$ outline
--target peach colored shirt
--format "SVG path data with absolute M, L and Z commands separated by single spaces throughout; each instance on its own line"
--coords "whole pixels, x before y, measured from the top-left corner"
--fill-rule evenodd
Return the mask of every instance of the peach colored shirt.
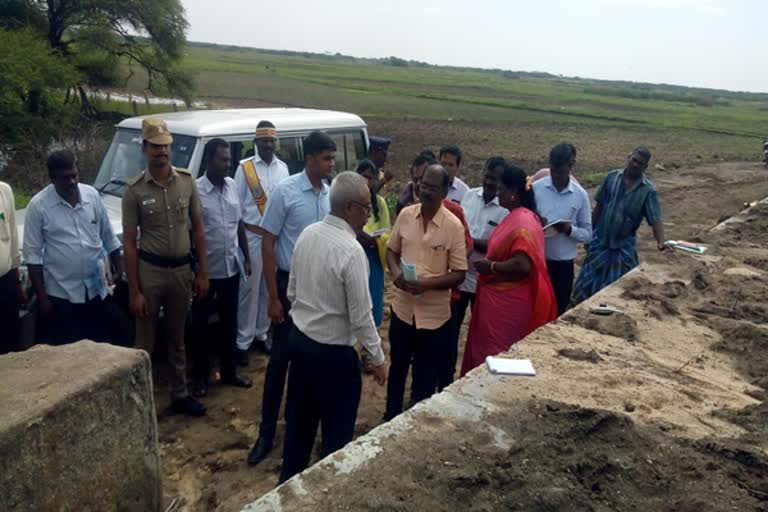
M 424 278 L 443 276 L 450 271 L 466 271 L 468 267 L 463 227 L 460 221 L 442 205 L 424 232 L 421 211 L 421 204 L 417 204 L 403 209 L 398 216 L 388 242 L 388 248 L 399 254 L 406 263 L 416 263 L 417 277 Z M 431 290 L 419 295 L 413 295 L 396 288 L 392 305 L 393 310 L 400 320 L 419 329 L 437 329 L 450 319 L 450 290 Z

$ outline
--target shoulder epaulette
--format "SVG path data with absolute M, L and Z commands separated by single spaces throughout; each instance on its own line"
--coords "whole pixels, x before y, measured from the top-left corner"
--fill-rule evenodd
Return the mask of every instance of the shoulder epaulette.
M 146 171 L 142 171 L 142 172 L 132 178 L 127 182 L 127 186 L 130 187 L 134 186 L 142 180 Z

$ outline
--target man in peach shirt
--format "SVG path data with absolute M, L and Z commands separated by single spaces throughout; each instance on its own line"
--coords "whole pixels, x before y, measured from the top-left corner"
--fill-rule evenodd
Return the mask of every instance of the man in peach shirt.
M 425 170 L 418 188 L 420 203 L 403 209 L 397 219 L 388 242 L 387 263 L 396 287 L 393 301 L 389 334 L 391 366 L 387 392 L 386 421 L 401 413 L 409 365 L 413 361 L 411 403 L 416 403 L 432 395 L 437 385 L 438 370 L 450 357 L 450 343 L 452 336 L 450 301 L 451 289 L 463 281 L 467 267 L 467 257 L 463 226 L 460 221 L 442 205 L 450 183 L 450 176 L 441 165 L 431 165 Z M 401 267 L 401 258 L 406 263 L 416 265 L 417 280 L 406 281 Z

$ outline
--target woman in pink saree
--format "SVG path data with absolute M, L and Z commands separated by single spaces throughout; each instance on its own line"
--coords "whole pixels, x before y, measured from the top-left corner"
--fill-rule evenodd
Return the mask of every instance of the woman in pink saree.
M 479 273 L 476 300 L 474 305 L 462 364 L 461 375 L 482 364 L 487 356 L 504 352 L 537 328 L 557 318 L 557 305 L 547 270 L 544 254 L 544 237 L 541 223 L 537 215 L 533 191 L 524 170 L 508 165 L 501 175 L 498 191 L 499 203 L 510 211 L 506 218 L 496 227 L 490 236 L 486 258 L 476 262 L 475 267 Z

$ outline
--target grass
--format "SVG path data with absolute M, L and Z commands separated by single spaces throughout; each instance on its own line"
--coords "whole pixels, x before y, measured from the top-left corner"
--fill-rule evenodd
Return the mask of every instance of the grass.
M 31 199 L 33 194 L 23 191 L 14 188 L 15 209 L 19 209 L 26 208 Z
M 579 181 L 581 185 L 587 188 L 595 187 L 602 183 L 606 176 L 608 172 L 602 172 L 598 171 L 584 174 L 579 177 Z
M 417 66 L 404 67 L 351 58 L 338 59 L 322 55 L 286 55 L 252 49 L 190 44 L 184 66 L 195 75 L 199 99 L 215 104 L 240 107 L 273 105 L 324 108 L 354 112 L 362 116 L 374 131 L 395 137 L 393 163 L 404 168 L 419 148 L 453 142 L 469 147 L 480 160 L 496 152 L 532 166 L 544 164 L 550 146 L 566 139 L 579 147 L 579 175 L 587 176 L 621 164 L 632 146 L 643 144 L 650 146 L 658 162 L 686 165 L 708 161 L 759 159 L 760 138 L 765 135 L 765 112 L 768 108 L 768 95 L 554 77 L 520 76 L 497 71 Z M 128 86 L 139 92 L 140 75 Z

